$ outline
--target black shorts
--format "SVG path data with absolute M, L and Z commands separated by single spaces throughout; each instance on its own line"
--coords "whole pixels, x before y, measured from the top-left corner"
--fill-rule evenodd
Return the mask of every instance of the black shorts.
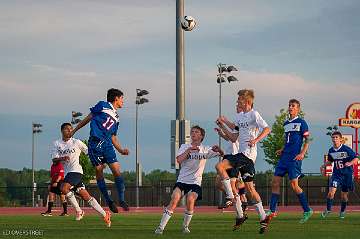
M 231 169 L 227 169 L 226 171 L 229 177 L 232 178 L 238 178 L 239 174 L 239 169 L 237 168 L 229 168 Z
M 53 187 L 51 182 L 49 185 L 50 185 L 50 192 L 51 192 L 57 195 L 61 195 L 62 194 L 61 189 L 61 185 L 63 182 L 63 180 L 62 180 L 58 182 L 56 187 Z
M 195 184 L 188 184 L 180 182 L 176 182 L 176 183 L 173 188 L 173 191 L 175 188 L 179 188 L 184 194 L 185 195 L 190 192 L 194 192 L 197 193 L 198 196 L 196 200 L 198 200 L 197 201 L 202 199 L 202 189 L 199 185 Z
M 252 182 L 254 178 L 255 174 L 255 169 L 253 161 L 240 152 L 239 154 L 233 155 L 224 155 L 224 157 L 223 158 L 228 160 L 233 168 L 238 169 L 244 182 Z
M 85 186 L 82 181 L 82 176 L 84 176 L 80 173 L 74 172 L 70 172 L 66 174 L 64 181 L 64 183 L 69 183 L 71 186 L 71 190 L 77 193 L 82 190 L 85 189 Z

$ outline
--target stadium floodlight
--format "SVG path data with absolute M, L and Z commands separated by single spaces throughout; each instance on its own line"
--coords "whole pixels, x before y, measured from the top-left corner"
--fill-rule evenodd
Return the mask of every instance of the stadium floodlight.
M 239 80 L 234 76 L 230 75 L 228 77 L 227 73 L 231 73 L 233 71 L 238 71 L 237 68 L 231 65 L 227 66 L 226 64 L 220 63 L 216 66 L 218 67 L 218 72 L 216 82 L 218 83 L 219 87 L 219 117 L 221 116 L 222 108 L 221 110 L 222 94 L 222 86 L 221 88 L 222 83 L 226 82 L 226 80 L 225 80 L 226 78 L 229 83 L 234 82 Z M 219 206 L 222 205 L 222 192 L 219 192 Z M 221 148 L 221 138 L 219 135 L 218 139 L 218 143 L 220 148 Z M 219 157 L 219 162 L 221 162 L 221 157 Z
M 135 149 L 136 155 L 135 154 L 136 160 L 136 169 L 135 167 L 136 175 L 136 206 L 138 209 L 139 205 L 139 187 L 142 186 L 142 173 L 140 169 L 141 168 L 139 160 L 138 147 L 138 111 L 139 105 L 141 105 L 149 102 L 150 101 L 146 98 L 141 97 L 150 93 L 146 90 L 138 89 L 136 89 L 136 102 L 135 100 L 136 107 L 135 126 L 135 143 L 136 151 Z
M 36 189 L 35 176 L 34 168 L 35 154 L 35 134 L 41 133 L 43 131 L 41 130 L 42 124 L 38 123 L 32 123 L 32 207 L 35 207 L 35 193 Z
M 148 94 L 150 93 L 146 90 L 136 89 L 137 95 L 137 97 L 140 97 Z
M 81 117 L 83 114 L 80 112 L 72 111 L 72 114 L 71 112 L 72 117 L 71 124 L 73 124 L 73 125 L 77 124 L 82 120 L 78 117 Z
M 237 81 L 239 80 L 235 77 L 231 75 L 232 76 L 228 76 L 227 79 L 229 83 L 234 82 L 232 81 Z
M 229 74 L 231 72 L 234 71 L 238 71 L 236 67 L 235 69 L 235 67 L 231 65 L 227 67 L 226 70 Z

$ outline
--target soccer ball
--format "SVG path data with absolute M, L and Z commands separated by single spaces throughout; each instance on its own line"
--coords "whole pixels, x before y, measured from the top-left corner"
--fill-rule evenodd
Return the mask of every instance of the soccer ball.
M 191 31 L 195 28 L 196 24 L 196 23 L 195 19 L 191 16 L 184 16 L 181 20 L 181 25 L 183 30 L 187 31 Z

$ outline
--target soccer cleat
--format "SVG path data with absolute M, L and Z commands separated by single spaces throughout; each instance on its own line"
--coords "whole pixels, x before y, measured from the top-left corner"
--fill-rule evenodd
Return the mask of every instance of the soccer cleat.
M 110 210 L 114 213 L 118 213 L 117 205 L 112 201 L 108 203 L 108 206 Z
M 260 227 L 259 234 L 264 234 L 267 230 L 269 226 L 270 222 L 272 218 L 272 217 L 267 215 L 265 219 L 261 221 L 260 222 Z
M 163 233 L 163 229 L 162 229 L 159 227 L 157 227 L 154 233 L 158 235 L 162 235 Z
M 340 219 L 344 219 L 345 217 L 345 212 L 340 212 L 339 217 Z
M 190 233 L 190 231 L 188 227 L 186 226 L 184 226 L 182 231 L 185 235 L 186 234 Z
M 66 213 L 64 212 L 59 215 L 60 216 L 70 216 Z
M 125 201 L 121 201 L 120 203 L 120 207 L 122 207 L 124 211 L 129 211 L 129 206 L 128 205 Z
M 303 218 L 298 222 L 302 224 L 309 220 L 310 218 L 313 214 L 313 210 L 311 208 L 310 211 L 306 212 L 303 213 Z
M 277 211 L 273 212 L 270 210 L 269 209 L 266 213 L 266 215 L 271 217 L 271 219 L 278 216 L 278 212 Z
M 222 209 L 228 208 L 229 207 L 233 205 L 233 202 L 234 198 L 226 198 L 224 203 L 222 207 Z
M 236 218 L 235 225 L 233 227 L 233 231 L 234 231 L 240 228 L 240 227 L 248 218 L 247 214 L 243 214 L 245 215 L 241 218 Z
M 84 212 L 83 210 L 79 212 L 76 212 L 76 216 L 75 220 L 78 221 L 79 221 L 83 218 L 85 213 Z
M 111 227 L 111 213 L 108 211 L 106 211 L 106 214 L 104 218 L 103 217 L 105 224 L 108 226 L 106 227 Z
M 331 212 L 331 211 L 326 210 L 321 213 L 321 218 L 323 218 L 323 219 L 327 217 Z
M 43 216 L 52 216 L 52 213 L 47 211 L 43 213 L 40 214 Z

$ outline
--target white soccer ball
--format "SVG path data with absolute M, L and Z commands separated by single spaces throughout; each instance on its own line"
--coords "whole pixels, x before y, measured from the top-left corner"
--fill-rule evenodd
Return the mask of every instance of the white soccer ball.
M 194 29 L 196 25 L 196 23 L 195 19 L 191 16 L 184 16 L 181 20 L 181 25 L 183 30 L 188 31 L 190 31 Z

